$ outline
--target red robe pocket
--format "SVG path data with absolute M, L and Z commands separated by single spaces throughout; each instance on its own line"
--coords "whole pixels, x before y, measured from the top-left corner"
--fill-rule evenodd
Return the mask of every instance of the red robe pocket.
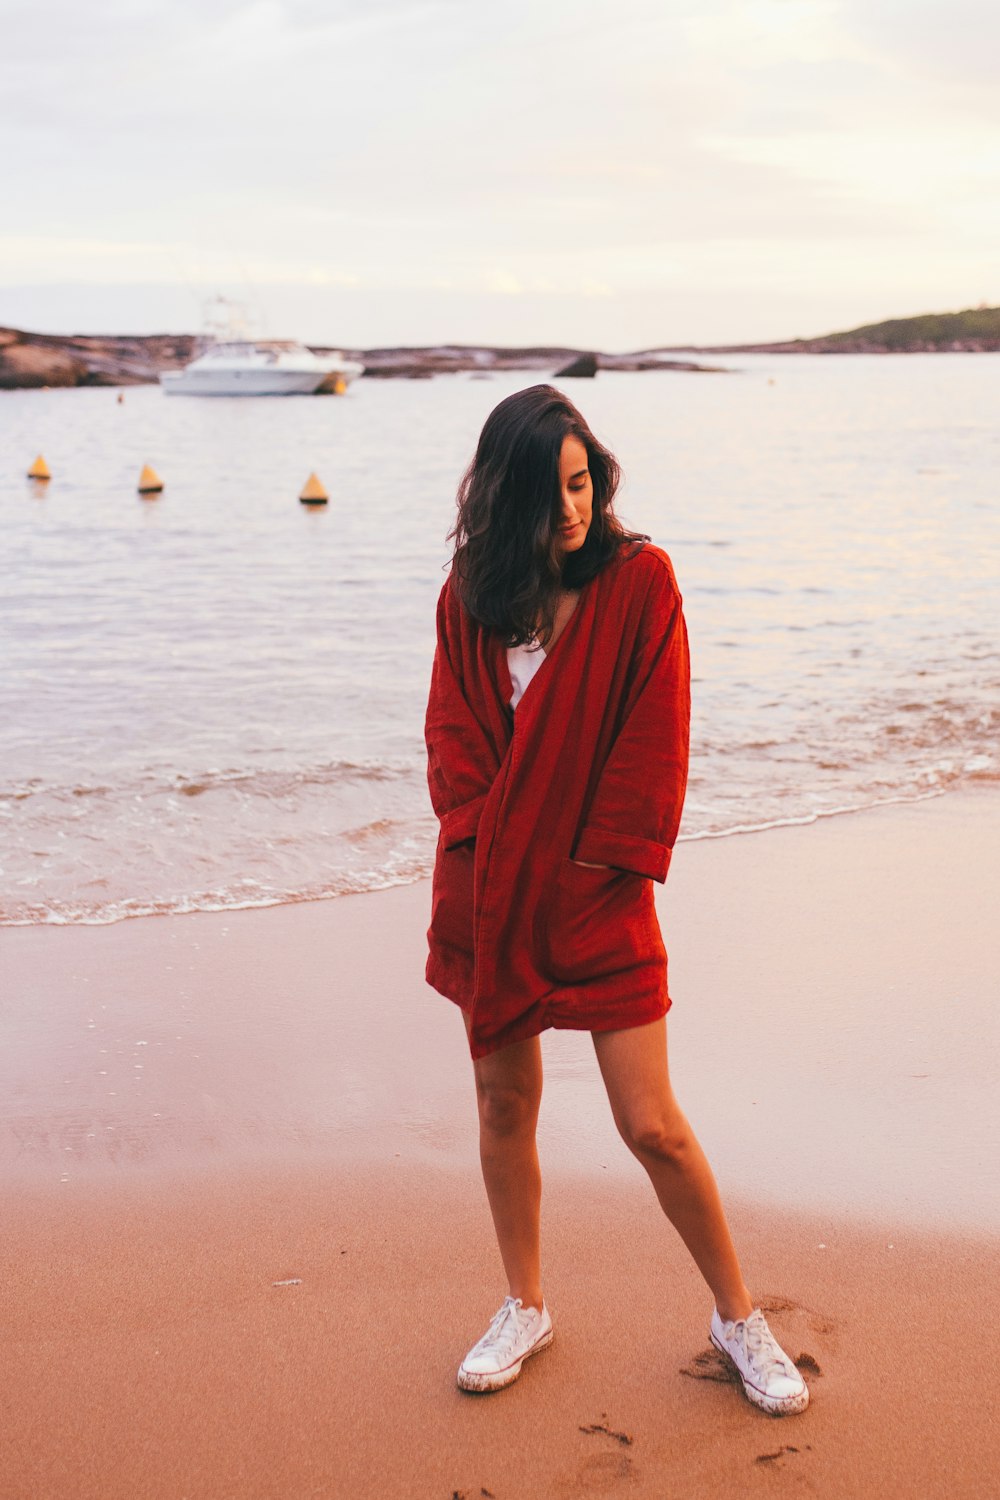
M 431 924 L 435 940 L 468 954 L 473 954 L 473 884 L 475 849 L 475 840 L 470 839 L 438 850 L 432 889 Z
M 591 868 L 565 856 L 561 861 L 550 895 L 545 931 L 546 961 L 552 978 L 562 984 L 587 984 L 656 960 L 666 960 L 666 952 L 659 929 L 651 879 L 626 870 L 615 868 Z

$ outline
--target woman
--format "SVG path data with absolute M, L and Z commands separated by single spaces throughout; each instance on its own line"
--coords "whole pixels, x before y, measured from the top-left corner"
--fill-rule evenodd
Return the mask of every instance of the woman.
M 569 400 L 552 386 L 538 385 L 504 399 L 488 417 L 459 492 L 453 563 L 437 603 L 437 637 L 425 726 L 430 796 L 441 825 L 433 880 L 426 980 L 462 1008 L 475 1073 L 483 1176 L 510 1291 L 458 1371 L 458 1385 L 465 1390 L 493 1391 L 517 1379 L 524 1359 L 552 1341 L 552 1323 L 540 1282 L 539 1218 L 541 1186 L 535 1134 L 542 1084 L 539 1034 L 550 1026 L 590 1030 L 617 1128 L 642 1165 L 715 1297 L 709 1337 L 736 1366 L 750 1401 L 776 1415 L 806 1407 L 809 1391 L 745 1287 L 713 1174 L 671 1090 L 666 1052 L 667 958 L 655 912 L 652 881 L 664 882 L 678 828 L 687 778 L 690 674 L 681 599 L 669 558 L 644 535 L 626 531 L 612 511 L 620 469 Z

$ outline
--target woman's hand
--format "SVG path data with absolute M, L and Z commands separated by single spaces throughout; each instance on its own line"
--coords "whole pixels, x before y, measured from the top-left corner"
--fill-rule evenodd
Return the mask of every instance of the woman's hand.
M 573 859 L 572 862 L 587 868 L 609 869 L 611 866 L 604 864 L 597 864 Z

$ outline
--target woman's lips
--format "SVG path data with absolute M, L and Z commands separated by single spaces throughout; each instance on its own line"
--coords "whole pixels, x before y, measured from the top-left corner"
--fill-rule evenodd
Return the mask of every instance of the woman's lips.
M 566 527 L 561 527 L 560 530 L 562 534 L 568 534 L 576 529 L 581 523 L 576 521 L 572 526 Z

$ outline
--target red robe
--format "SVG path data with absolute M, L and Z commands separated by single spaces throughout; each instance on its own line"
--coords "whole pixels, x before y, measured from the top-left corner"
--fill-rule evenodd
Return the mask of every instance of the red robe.
M 438 600 L 436 645 L 425 724 L 430 797 L 440 825 L 433 876 L 427 983 L 471 1013 L 470 1051 L 474 1059 L 551 1027 L 608 1031 L 656 1020 L 668 1011 L 667 958 L 656 915 L 652 881 L 664 882 L 678 829 L 687 780 L 691 672 L 682 603 L 668 554 L 655 545 L 623 543 L 616 557 L 583 587 L 573 612 L 513 711 L 508 705 L 513 690 L 502 636 L 471 618 L 446 579 Z M 609 865 L 610 869 L 587 868 L 573 859 Z

